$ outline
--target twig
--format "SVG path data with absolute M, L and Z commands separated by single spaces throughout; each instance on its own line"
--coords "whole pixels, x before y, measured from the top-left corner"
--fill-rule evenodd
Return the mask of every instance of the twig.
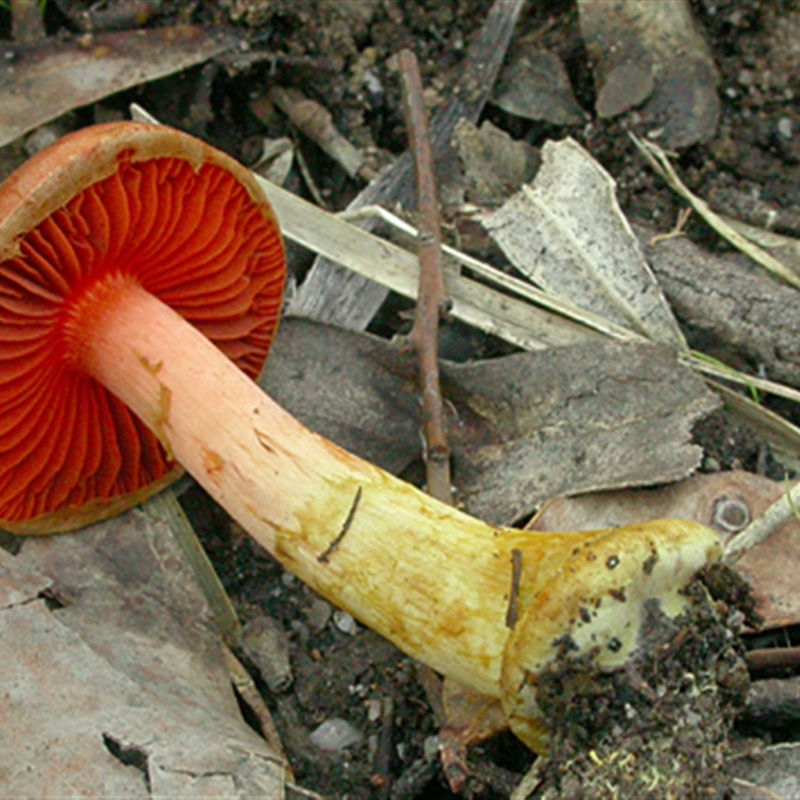
M 425 465 L 428 493 L 446 503 L 452 503 L 450 479 L 450 448 L 444 426 L 444 407 L 439 376 L 439 324 L 450 303 L 445 288 L 441 265 L 441 245 L 442 239 L 430 136 L 422 91 L 422 82 L 416 57 L 410 50 L 402 50 L 398 56 L 403 84 L 403 108 L 417 187 L 417 207 L 419 218 L 418 252 L 420 268 L 416 310 L 409 340 L 417 355 L 422 393 L 422 423 L 425 446 Z M 424 681 L 429 700 L 441 725 L 446 717 L 442 703 L 441 684 L 427 667 L 420 666 L 419 674 L 427 675 Z M 466 771 L 461 769 L 461 760 L 457 759 L 449 766 L 455 768 L 455 773 L 448 772 L 444 753 L 442 762 L 446 769 L 451 787 L 455 784 L 462 785 L 466 778 Z
M 523 778 L 520 774 L 496 765 L 484 757 L 474 757 L 469 759 L 470 779 L 469 783 L 479 782 L 489 787 L 502 797 L 510 797 Z
M 774 648 L 767 648 L 749 651 L 745 654 L 748 667 L 751 671 L 755 670 L 776 669 L 796 669 L 800 663 L 800 647 L 778 647 Z
M 767 508 L 761 516 L 755 519 L 728 543 L 722 560 L 727 564 L 731 565 L 740 559 L 747 552 L 768 537 L 795 514 L 800 503 L 800 483 L 798 483 Z
M 370 781 L 376 790 L 376 796 L 378 800 L 389 800 L 392 792 L 391 765 L 394 737 L 394 701 L 392 695 L 385 696 L 381 704 L 382 714 L 381 726 L 373 762 L 373 773 Z
M 447 297 L 441 267 L 441 235 L 431 147 L 420 73 L 416 57 L 410 50 L 404 50 L 398 55 L 403 84 L 404 111 L 411 152 L 414 160 L 420 222 L 419 226 L 418 253 L 421 266 L 418 297 L 414 322 L 409 338 L 418 358 L 421 380 L 427 490 L 433 496 L 445 502 L 451 502 L 450 451 L 446 436 L 438 364 L 438 332 L 439 324 L 450 303 Z
M 450 143 L 456 124 L 463 118 L 477 122 L 493 87 L 508 48 L 516 22 L 524 5 L 524 0 L 494 0 L 478 35 L 469 47 L 457 85 L 434 116 L 431 124 L 432 144 L 437 164 L 452 155 Z M 290 311 L 297 315 L 306 316 L 356 330 L 365 329 L 388 294 L 386 288 L 349 273 L 342 263 L 325 255 L 320 255 L 290 304 Z M 411 184 L 412 161 L 410 153 L 406 152 L 361 191 L 349 208 L 379 203 L 389 206 L 409 206 L 414 194 Z
M 407 767 L 393 785 L 391 793 L 391 800 L 411 800 L 418 797 L 427 785 L 435 778 L 437 769 L 435 761 L 427 758 L 420 758 Z
M 341 542 L 350 528 L 360 501 L 362 492 L 362 488 L 359 486 L 354 497 L 352 504 L 340 531 L 334 539 L 330 543 L 326 550 L 317 557 L 318 563 L 327 563 L 332 555 L 339 546 Z
M 533 764 L 516 788 L 510 795 L 510 800 L 525 800 L 535 792 L 541 785 L 543 781 L 543 774 L 547 764 L 547 760 L 541 757 L 535 760 Z
M 506 616 L 506 627 L 513 630 L 518 619 L 518 607 L 520 586 L 523 564 L 523 560 L 522 551 L 516 548 L 512 550 L 512 577 Z
M 270 90 L 268 98 L 284 112 L 301 132 L 313 141 L 345 170 L 350 177 L 362 179 L 367 182 L 372 180 L 376 173 L 366 164 L 364 155 L 346 138 L 335 127 L 331 113 L 319 103 L 306 97 L 295 88 L 276 86 Z M 260 107 L 254 103 L 251 108 L 257 116 L 261 116 Z

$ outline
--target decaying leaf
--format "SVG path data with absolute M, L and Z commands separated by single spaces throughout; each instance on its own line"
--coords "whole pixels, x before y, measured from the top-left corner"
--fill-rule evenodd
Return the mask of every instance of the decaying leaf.
M 466 364 L 441 363 L 442 386 L 451 415 L 449 431 L 458 499 L 471 514 L 504 525 L 528 514 L 545 499 L 561 493 L 675 480 L 688 474 L 699 464 L 700 450 L 689 442 L 693 421 L 718 406 L 715 398 L 689 369 L 679 366 L 671 349 L 647 343 L 598 342 L 579 346 L 556 348 Z M 381 339 L 290 317 L 283 324 L 260 382 L 277 401 L 315 431 L 397 473 L 420 455 L 418 392 L 415 361 Z
M 730 760 L 726 766 L 726 772 L 734 778 L 734 798 L 745 800 L 782 800 L 800 795 L 800 745 L 795 742 L 785 742 L 759 749 L 757 755 L 749 756 L 745 754 Z
M 0 549 L 0 588 L 4 594 L 0 618 L 0 635 L 6 652 L 15 657 L 0 659 L 0 769 L 4 794 L 18 796 L 231 796 L 284 797 L 284 765 L 242 720 L 225 665 L 222 647 L 204 600 L 167 527 L 138 509 L 121 518 L 88 529 L 75 536 L 27 540 L 16 558 Z
M 3 42 L 0 76 L 0 148 L 28 131 L 67 112 L 128 88 L 175 73 L 202 62 L 236 46 L 242 37 L 233 30 L 219 27 L 204 29 L 192 26 L 171 27 L 86 35 L 78 40 L 65 41 L 48 39 L 28 45 Z
M 488 120 L 483 122 L 479 128 L 469 120 L 462 120 L 455 128 L 452 142 L 464 169 L 466 184 L 466 200 L 482 206 L 498 206 L 513 192 L 532 179 L 538 166 L 538 152 L 525 141 L 512 139 L 506 132 L 496 127 Z
M 717 71 L 708 46 L 694 24 L 689 5 L 683 0 L 578 0 L 582 36 L 594 65 L 594 73 L 598 87 L 596 110 L 600 117 L 612 117 L 639 106 L 650 133 L 660 135 L 670 148 L 685 147 L 711 138 L 715 132 L 719 114 L 719 101 L 716 90 Z
M 557 125 L 571 125 L 583 123 L 588 117 L 575 98 L 566 68 L 558 55 L 550 51 L 537 48 L 535 43 L 526 45 L 524 41 L 512 49 L 501 73 L 491 101 L 508 113 L 531 120 L 541 120 Z
M 319 433 L 342 447 L 391 472 L 400 473 L 420 454 L 421 442 L 419 433 L 418 402 L 415 386 L 416 366 L 414 359 L 379 337 L 347 331 L 302 318 L 290 317 L 283 320 L 259 382 L 275 401 L 312 430 Z
M 690 519 L 715 527 L 726 541 L 757 517 L 787 489 L 785 485 L 748 472 L 735 471 L 710 474 L 699 474 L 680 482 L 647 490 L 602 492 L 554 499 L 546 503 L 529 527 L 533 530 L 561 531 L 582 530 L 659 518 L 677 518 Z M 752 586 L 765 627 L 774 627 L 800 623 L 800 598 L 797 593 L 797 565 L 800 561 L 800 521 L 793 519 L 782 526 L 770 537 L 745 555 L 736 565 L 736 569 Z
M 769 278 L 759 270 L 753 270 L 734 257 L 707 253 L 686 238 L 679 237 L 644 246 L 647 256 L 677 314 L 707 341 L 712 342 L 717 353 L 723 352 L 765 367 L 767 376 L 800 387 L 800 319 L 797 313 L 798 289 Z M 652 230 L 636 228 L 644 243 L 652 236 Z
M 567 492 L 589 491 L 592 486 L 642 486 L 663 480 L 655 475 L 686 476 L 699 465 L 702 450 L 691 442 L 692 423 L 718 406 L 717 399 L 691 370 L 678 364 L 673 349 L 647 343 L 600 342 L 518 355 L 478 363 L 447 366 L 442 370 L 443 387 L 458 413 L 451 440 L 455 459 L 454 477 L 461 502 L 473 515 L 506 525 L 528 514 L 545 499 Z M 474 425 L 477 429 L 473 438 L 467 434 Z
M 548 142 L 542 149 L 542 165 L 534 182 L 512 198 L 488 219 L 487 229 L 515 267 L 552 294 L 566 298 L 576 305 L 656 341 L 685 347 L 683 336 L 643 255 L 640 247 L 616 200 L 614 179 L 576 142 L 569 138 L 557 143 Z

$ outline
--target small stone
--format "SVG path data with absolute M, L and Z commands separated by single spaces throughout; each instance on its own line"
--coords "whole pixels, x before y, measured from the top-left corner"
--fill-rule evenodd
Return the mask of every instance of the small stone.
M 380 699 L 374 698 L 367 700 L 365 704 L 367 709 L 367 718 L 370 723 L 376 722 L 381 718 L 382 712 L 382 703 Z
M 330 718 L 319 725 L 309 736 L 311 743 L 323 750 L 334 752 L 339 752 L 347 747 L 355 745 L 361 742 L 363 738 L 362 733 L 347 721 L 340 718 Z
M 432 761 L 437 758 L 439 753 L 441 744 L 440 737 L 436 735 L 426 737 L 423 743 L 423 748 L 424 756 L 427 761 Z
M 332 616 L 333 610 L 330 604 L 321 598 L 315 598 L 305 611 L 305 615 L 308 626 L 313 633 L 319 633 L 326 627 Z
M 277 693 L 285 692 L 293 683 L 293 674 L 289 657 L 289 643 L 285 631 L 276 620 L 266 615 L 262 615 L 246 624 L 240 635 L 239 644 L 258 670 L 271 691 Z
M 281 575 L 281 580 L 282 584 L 286 587 L 291 587 L 297 583 L 297 578 L 291 573 L 285 570 Z
M 333 611 L 333 622 L 337 629 L 346 634 L 353 636 L 357 634 L 359 629 L 358 624 L 352 616 L 346 612 L 339 610 Z

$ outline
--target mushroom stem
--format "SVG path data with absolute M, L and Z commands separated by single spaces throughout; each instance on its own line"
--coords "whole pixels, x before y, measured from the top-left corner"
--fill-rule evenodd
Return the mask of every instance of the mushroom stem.
M 554 656 L 558 639 L 569 635 L 580 646 L 598 646 L 612 663 L 621 663 L 635 645 L 641 607 L 648 598 L 666 598 L 674 613 L 681 605 L 677 592 L 697 569 L 720 553 L 715 533 L 693 522 L 665 522 L 608 531 L 570 534 L 541 534 L 493 527 L 441 502 L 314 434 L 279 407 L 194 327 L 132 280 L 111 279 L 84 293 L 70 310 L 63 330 L 72 361 L 120 398 L 154 431 L 164 446 L 237 521 L 284 566 L 324 596 L 432 668 L 487 695 L 501 698 L 517 734 L 539 750 L 544 741 L 534 701 L 517 690 L 530 689 L 541 666 Z

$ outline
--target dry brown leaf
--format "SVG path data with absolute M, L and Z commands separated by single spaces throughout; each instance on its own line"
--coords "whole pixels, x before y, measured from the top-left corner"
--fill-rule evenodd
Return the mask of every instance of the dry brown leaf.
M 240 33 L 219 26 L 208 30 L 187 25 L 182 26 L 86 35 L 69 41 L 46 39 L 26 46 L 3 41 L 0 75 L 0 148 L 23 134 L 67 112 L 128 88 L 161 78 L 200 63 L 236 46 L 242 39 Z
M 596 110 L 600 117 L 611 117 L 641 106 L 641 116 L 650 134 L 660 136 L 669 147 L 678 148 L 708 140 L 715 132 L 719 114 L 719 101 L 716 89 L 717 71 L 708 46 L 694 24 L 688 3 L 683 0 L 578 0 L 582 36 L 594 64 L 594 75 L 598 87 Z
M 717 407 L 717 400 L 690 369 L 679 365 L 671 349 L 649 343 L 599 341 L 584 345 L 552 349 L 463 364 L 441 362 L 442 387 L 451 416 L 449 433 L 458 499 L 471 514 L 499 524 L 509 524 L 531 513 L 546 498 L 567 492 L 656 483 L 687 476 L 698 465 L 701 451 L 689 442 L 693 421 Z M 283 323 L 260 384 L 283 406 L 309 427 L 355 453 L 399 473 L 420 453 L 418 397 L 415 362 L 381 339 L 290 317 Z

